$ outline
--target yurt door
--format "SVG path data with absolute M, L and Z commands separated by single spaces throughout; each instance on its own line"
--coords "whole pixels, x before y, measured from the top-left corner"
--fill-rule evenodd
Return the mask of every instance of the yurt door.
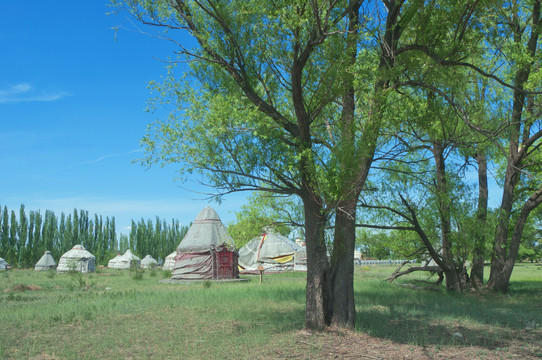
M 221 251 L 217 252 L 217 278 L 220 279 L 229 278 L 233 278 L 233 252 L 226 250 Z

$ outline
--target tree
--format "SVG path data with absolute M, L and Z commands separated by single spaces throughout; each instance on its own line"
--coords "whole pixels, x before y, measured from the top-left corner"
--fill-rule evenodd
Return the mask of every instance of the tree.
M 30 211 L 29 216 L 28 234 L 27 247 L 28 248 L 27 255 L 27 265 L 32 265 L 33 261 L 37 256 L 37 252 L 35 248 L 34 238 L 35 228 L 35 215 L 34 211 Z
M 334 301 L 347 296 L 347 314 L 336 321 L 352 327 L 355 319 L 351 281 L 343 282 L 341 261 L 353 243 L 353 232 L 340 233 L 344 246 L 336 246 L 337 254 L 332 261 L 336 266 L 335 276 L 330 273 L 323 230 L 333 209 L 327 206 L 324 194 L 335 182 L 322 182 L 326 171 L 319 161 L 328 162 L 332 153 L 316 144 L 326 133 L 326 123 L 344 122 L 340 129 L 332 128 L 351 145 L 357 134 L 347 135 L 355 105 L 350 93 L 345 97 L 342 116 L 335 117 L 335 101 L 342 97 L 341 87 L 353 88 L 353 79 L 345 74 L 345 65 L 351 65 L 356 58 L 359 1 L 324 4 L 297 2 L 277 5 L 271 2 L 191 3 L 179 1 L 175 4 L 169 3 L 148 4 L 135 2 L 127 4 L 134 15 L 143 21 L 173 29 L 185 29 L 199 42 L 199 48 L 190 51 L 181 46 L 181 53 L 198 62 L 192 74 L 199 82 L 198 88 L 179 90 L 179 86 L 169 88 L 181 103 L 188 102 L 192 104 L 185 127 L 173 122 L 157 125 L 156 131 L 144 139 L 149 154 L 148 163 L 177 161 L 178 149 L 184 146 L 183 157 L 186 173 L 196 170 L 207 172 L 221 194 L 242 190 L 259 190 L 300 197 L 303 201 L 308 262 L 306 323 L 308 328 L 323 328 L 333 320 Z M 330 198 L 340 199 L 331 206 L 341 206 L 347 214 L 355 209 L 355 192 L 345 197 L 334 193 Z M 362 187 L 364 182 L 351 182 L 351 170 L 343 165 L 341 189 L 345 194 L 350 191 L 344 187 Z M 346 48 L 348 55 L 336 61 L 328 56 L 342 53 Z M 367 134 L 374 134 L 379 122 L 374 122 Z M 346 81 L 334 81 L 335 74 Z M 349 218 L 341 212 L 337 219 Z M 346 18 L 348 24 L 345 29 L 341 23 Z M 367 162 L 360 162 L 368 172 Z M 352 269 L 347 266 L 343 269 L 348 273 Z M 333 283 L 341 285 L 335 289 Z
M 108 250 L 115 252 L 118 248 L 116 233 L 116 226 L 115 217 L 113 216 L 110 223 L 108 240 L 109 238 L 108 245 Z
M 540 157 L 537 151 L 541 145 L 542 132 L 537 101 L 538 97 L 528 91 L 540 87 L 539 72 L 541 62 L 539 44 L 542 29 L 541 4 L 539 0 L 530 2 L 510 2 L 499 14 L 496 24 L 504 35 L 510 36 L 509 41 L 504 42 L 512 61 L 510 67 L 514 87 L 512 91 L 510 125 L 507 129 L 508 148 L 505 153 L 506 159 L 506 169 L 504 177 L 502 200 L 499 210 L 488 288 L 497 291 L 507 291 L 511 274 L 517 257 L 522 238 L 524 228 L 530 213 L 542 203 L 542 182 L 540 178 Z M 528 190 L 525 194 L 518 194 L 518 188 L 527 176 Z
M 4 206 L 3 211 L 0 212 L 1 217 L 0 218 L 0 248 L 2 252 L 3 255 L 7 257 L 5 254 L 7 253 L 7 250 L 9 246 L 9 215 L 8 211 L 7 206 Z M 1 211 L 1 206 L 0 209 Z
M 485 98 L 486 103 L 484 107 L 486 111 L 501 112 L 500 117 L 487 116 L 485 121 L 481 123 L 476 120 L 478 116 L 466 111 L 464 98 L 457 98 L 449 92 L 450 87 L 441 84 L 415 80 L 408 83 L 420 86 L 435 92 L 449 104 L 453 106 L 469 127 L 487 137 L 498 151 L 499 155 L 496 159 L 503 167 L 501 183 L 503 188 L 501 204 L 497 213 L 497 224 L 493 243 L 490 278 L 487 285 L 490 289 L 503 292 L 507 291 L 511 274 L 522 242 L 524 227 L 532 211 L 542 203 L 542 189 L 540 178 L 540 158 L 538 152 L 542 135 L 538 100 L 540 92 L 540 66 L 539 41 L 541 26 L 540 1 L 513 1 L 504 2 L 497 7 L 499 11 L 484 18 L 480 18 L 479 33 L 482 40 L 478 42 L 478 51 L 472 51 L 477 57 L 467 56 L 463 59 L 455 60 L 446 59 L 435 52 L 420 47 L 421 51 L 435 59 L 442 65 L 465 67 L 489 80 L 492 86 L 502 88 L 493 91 L 497 95 L 491 99 Z M 485 222 L 484 179 L 484 154 L 480 153 L 479 162 L 481 190 L 479 197 L 478 218 Z M 475 247 L 478 253 L 476 259 L 477 269 L 474 273 L 477 282 L 481 284 L 481 254 L 484 240 L 480 238 L 480 242 Z M 481 56 L 479 50 L 493 56 Z M 469 79 L 469 76 L 460 78 Z
M 76 244 L 81 243 L 81 239 L 79 238 L 80 232 L 80 227 L 79 216 L 76 208 L 73 212 L 73 216 L 71 219 L 71 240 L 72 242 L 71 246 L 78 245 Z
M 120 234 L 119 243 L 119 252 L 122 253 L 126 252 L 127 249 L 129 249 L 129 236 L 125 234 Z
M 13 264 L 18 263 L 18 257 L 20 246 L 18 235 L 18 224 L 15 211 L 11 209 L 11 213 L 9 227 L 9 238 L 8 247 L 7 251 L 6 256 L 8 262 Z
M 27 263 L 26 258 L 27 247 L 28 227 L 28 220 L 26 216 L 24 205 L 21 204 L 19 215 L 19 225 L 18 229 L 19 247 L 19 253 L 18 266 L 20 266 L 22 260 L 25 265 Z M 31 261 L 33 260 L 28 259 Z
M 388 1 L 363 4 L 359 1 L 297 1 L 278 3 L 271 1 L 187 2 L 179 0 L 149 2 L 127 1 L 122 4 L 141 22 L 167 29 L 165 36 L 177 43 L 180 54 L 190 61 L 187 80 L 179 83 L 173 75 L 156 88 L 163 102 L 176 104 L 183 111 L 150 127 L 148 134 L 143 140 L 148 156 L 143 162 L 148 165 L 159 163 L 180 163 L 182 174 L 201 172 L 216 188 L 218 197 L 234 191 L 255 190 L 298 196 L 302 200 L 308 264 L 307 270 L 306 323 L 307 328 L 320 329 L 330 324 L 353 328 L 355 321 L 355 308 L 353 292 L 353 257 L 357 200 L 366 183 L 394 87 L 403 66 L 418 66 L 408 54 L 424 46 L 451 57 L 462 40 L 477 6 L 444 2 L 424 10 L 424 1 Z M 324 233 L 327 224 L 334 225 L 333 250 L 329 263 Z M 197 47 L 189 49 L 184 37 L 188 34 L 198 43 Z M 410 40 L 421 40 L 420 44 L 401 43 L 403 36 Z M 183 35 L 177 39 L 171 38 L 176 32 Z
M 65 248 L 66 248 L 67 239 L 66 222 L 66 217 L 63 211 L 60 216 L 59 231 L 59 241 L 56 247 L 52 250 L 53 254 L 57 255 L 63 253 Z
M 469 115 L 473 124 L 475 116 L 479 118 L 476 124 L 484 125 L 489 117 L 483 110 L 490 107 L 479 94 L 475 99 L 467 97 L 479 87 L 478 81 L 464 82 L 464 78 L 478 80 L 476 76 L 461 66 L 425 71 L 422 77 L 426 83 L 410 80 L 406 83 L 418 85 L 410 89 L 410 103 L 403 102 L 404 107 L 400 112 L 403 119 L 397 126 L 389 129 L 387 152 L 378 165 L 378 185 L 373 185 L 375 191 L 363 196 L 362 206 L 374 213 L 373 217 L 365 217 L 363 226 L 390 231 L 415 232 L 418 236 L 418 242 L 405 253 L 403 244 L 392 243 L 393 250 L 400 249 L 408 258 L 419 257 L 423 253 L 434 261 L 444 273 L 447 290 L 462 292 L 468 281 L 465 265 L 469 256 L 476 256 L 475 264 L 482 268 L 472 268 L 475 280 L 482 279 L 487 231 L 485 224 L 487 216 L 487 179 L 486 156 L 488 152 L 488 141 L 468 126 L 458 114 L 455 105 L 447 101 L 447 97 L 467 103 L 462 109 L 463 113 Z M 465 172 L 471 158 L 475 158 L 478 164 L 479 184 L 478 207 L 475 211 L 475 198 Z M 410 239 L 411 235 L 405 233 L 404 237 Z

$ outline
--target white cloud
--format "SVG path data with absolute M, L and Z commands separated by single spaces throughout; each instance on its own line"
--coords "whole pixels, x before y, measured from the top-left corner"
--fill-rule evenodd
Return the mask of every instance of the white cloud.
M 49 102 L 58 100 L 71 94 L 63 91 L 39 91 L 35 89 L 28 83 L 19 83 L 0 90 L 0 104 L 27 102 Z
M 141 149 L 137 149 L 135 150 L 130 151 L 123 153 L 114 153 L 105 155 L 97 158 L 93 160 L 86 161 L 80 164 L 81 165 L 87 165 L 92 164 L 111 158 L 124 156 L 129 155 L 135 153 L 143 152 L 143 150 Z
M 8 88 L 8 89 L 4 90 L 0 90 L 0 97 L 6 97 L 15 95 L 27 92 L 31 90 L 32 90 L 32 88 L 29 84 L 25 83 L 24 83 L 13 85 Z

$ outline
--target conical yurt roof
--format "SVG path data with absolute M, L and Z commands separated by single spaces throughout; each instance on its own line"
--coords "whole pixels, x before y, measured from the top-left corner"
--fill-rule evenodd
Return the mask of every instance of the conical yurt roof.
M 174 251 L 166 257 L 163 266 L 163 270 L 173 270 L 174 268 L 175 262 L 175 258 L 177 254 L 177 251 Z
M 223 245 L 233 248 L 234 244 L 232 239 L 229 235 L 215 210 L 210 207 L 205 207 L 198 215 L 190 227 L 187 233 L 178 246 L 177 251 L 182 252 L 193 252 L 204 251 Z
M 245 268 L 249 268 L 265 264 L 282 264 L 291 262 L 293 265 L 293 257 L 296 251 L 300 251 L 300 247 L 295 242 L 280 234 L 276 233 L 270 232 L 254 238 L 242 247 L 239 251 L 239 265 Z
M 141 261 L 141 259 L 139 257 L 132 253 L 130 249 L 127 249 L 124 255 L 123 256 L 132 260 Z
M 148 268 L 156 266 L 158 262 L 150 255 L 146 255 L 141 261 L 141 266 L 144 268 Z
M 62 254 L 61 259 L 66 258 L 91 258 L 95 259 L 95 256 L 93 255 L 89 252 L 81 245 L 75 245 L 72 249 L 68 251 L 63 255 Z
M 38 262 L 36 263 L 35 268 L 36 271 L 49 270 L 56 268 L 56 263 L 50 251 L 45 251 L 45 252 Z

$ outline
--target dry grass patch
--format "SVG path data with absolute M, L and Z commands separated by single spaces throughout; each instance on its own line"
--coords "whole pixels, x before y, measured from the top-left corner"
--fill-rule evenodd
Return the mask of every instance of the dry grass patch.
M 31 284 L 30 285 L 26 285 L 22 283 L 18 283 L 20 284 L 17 284 L 10 289 L 10 288 L 5 289 L 4 292 L 9 292 L 16 291 L 20 292 L 29 291 L 37 291 L 42 289 L 40 286 Z
M 30 360 L 57 360 L 58 358 L 53 355 L 49 355 L 45 353 L 42 353 L 29 359 Z

